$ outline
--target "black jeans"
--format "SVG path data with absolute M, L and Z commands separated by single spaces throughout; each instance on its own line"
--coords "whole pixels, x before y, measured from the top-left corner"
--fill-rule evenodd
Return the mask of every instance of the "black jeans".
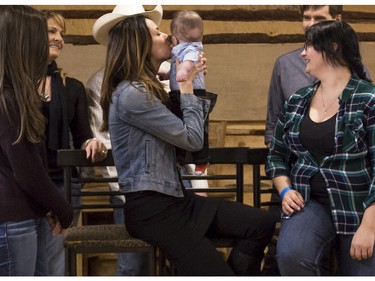
M 274 232 L 275 223 L 271 215 L 266 211 L 243 204 L 226 200 L 221 200 L 218 204 L 217 212 L 205 236 L 189 251 L 184 255 L 171 261 L 176 269 L 178 275 L 195 275 L 218 276 L 236 275 L 217 250 L 211 240 L 213 238 L 233 238 L 237 240 L 233 249 L 237 250 L 247 256 L 251 256 L 257 259 L 262 259 L 264 251 L 271 239 Z
M 254 257 L 254 260 L 261 260 L 264 255 L 264 250 L 270 241 L 275 227 L 275 221 L 269 212 L 248 205 L 219 198 L 204 197 L 189 193 L 183 198 L 179 198 L 152 191 L 126 193 L 125 214 L 126 228 L 131 236 L 147 241 L 154 245 L 159 247 L 165 257 L 171 261 L 178 275 L 203 276 L 221 276 L 234 275 L 234 272 L 217 250 L 211 239 L 225 238 L 236 240 L 233 249 L 249 257 Z

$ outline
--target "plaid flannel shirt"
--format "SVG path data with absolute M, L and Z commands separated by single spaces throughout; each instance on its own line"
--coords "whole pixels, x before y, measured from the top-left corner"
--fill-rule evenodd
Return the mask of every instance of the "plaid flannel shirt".
M 300 133 L 301 122 L 307 113 L 309 103 L 320 81 L 311 86 L 300 89 L 293 95 L 285 105 L 278 121 L 266 165 L 266 172 L 268 177 L 288 176 L 291 180 L 294 189 L 300 192 L 307 204 L 310 194 L 310 187 L 309 180 L 315 173 L 320 172 L 325 180 L 328 192 L 333 220 L 338 234 L 353 234 L 359 226 L 365 209 L 375 201 L 375 184 L 374 180 L 375 166 L 375 86 L 358 78 L 355 74 L 349 81 L 339 99 L 339 110 L 336 117 L 335 134 L 335 146 L 333 154 L 324 158 L 320 164 L 313 157 L 302 145 L 299 137 Z

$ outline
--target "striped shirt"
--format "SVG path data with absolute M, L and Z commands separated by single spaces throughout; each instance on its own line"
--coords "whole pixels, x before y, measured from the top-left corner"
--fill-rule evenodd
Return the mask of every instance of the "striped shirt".
M 301 123 L 308 111 L 308 106 L 320 81 L 316 82 L 314 85 L 300 89 L 285 104 L 278 122 L 266 164 L 266 172 L 268 177 L 288 176 L 291 180 L 294 189 L 300 192 L 307 204 L 310 196 L 310 189 L 309 180 L 315 173 L 320 172 L 326 183 L 334 224 L 338 234 L 354 234 L 361 222 L 364 211 L 375 199 L 375 86 L 354 76 L 349 81 L 339 98 L 339 110 L 336 116 L 335 137 L 335 144 L 334 153 L 322 159 L 320 163 L 302 146 L 300 139 L 300 129 Z

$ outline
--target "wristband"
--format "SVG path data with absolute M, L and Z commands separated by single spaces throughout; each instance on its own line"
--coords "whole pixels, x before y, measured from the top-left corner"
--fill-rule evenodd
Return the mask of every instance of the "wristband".
M 286 192 L 290 191 L 291 190 L 292 190 L 290 186 L 286 187 L 280 192 L 280 199 L 282 200 Z

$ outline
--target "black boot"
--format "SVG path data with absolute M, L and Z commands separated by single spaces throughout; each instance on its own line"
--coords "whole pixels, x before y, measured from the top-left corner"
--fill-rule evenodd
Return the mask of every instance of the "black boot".
M 258 257 L 260 256 L 250 256 L 243 253 L 235 249 L 232 249 L 227 261 L 228 264 L 232 269 L 237 276 L 260 276 L 261 270 L 261 264 L 263 257 L 264 256 Z

